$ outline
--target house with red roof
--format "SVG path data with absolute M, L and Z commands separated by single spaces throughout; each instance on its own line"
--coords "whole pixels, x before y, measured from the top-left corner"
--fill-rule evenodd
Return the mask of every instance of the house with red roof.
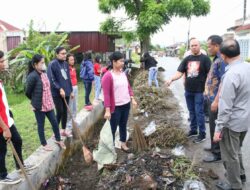
M 9 51 L 14 48 L 16 47 L 23 41 L 24 33 L 22 30 L 4 21 L 0 20 L 0 50 L 1 50 L 5 52 Z

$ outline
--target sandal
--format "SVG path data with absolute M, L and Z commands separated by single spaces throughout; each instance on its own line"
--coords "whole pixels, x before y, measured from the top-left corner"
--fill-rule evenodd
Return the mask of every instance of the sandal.
M 59 147 L 65 150 L 66 148 L 66 147 L 63 141 L 55 141 L 55 143 L 59 145 Z
M 124 149 L 123 146 L 121 146 L 121 150 L 126 153 L 131 153 L 131 151 L 127 146 L 127 149 Z
M 47 144 L 48 145 L 43 146 L 42 149 L 46 151 L 53 151 L 53 148 Z

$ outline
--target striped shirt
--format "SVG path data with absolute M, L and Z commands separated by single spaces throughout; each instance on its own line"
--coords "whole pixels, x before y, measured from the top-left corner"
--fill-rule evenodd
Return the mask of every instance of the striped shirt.
M 43 84 L 43 88 L 42 105 L 42 110 L 40 111 L 45 112 L 47 112 L 52 110 L 53 108 L 54 110 L 54 105 L 51 92 L 50 83 L 48 78 L 46 74 L 44 73 L 41 74 L 41 79 Z
M 13 118 L 10 117 L 9 108 L 9 107 L 5 91 L 1 80 L 0 81 L 0 116 L 5 124 L 9 127 L 11 127 L 14 123 L 14 122 Z M 4 132 L 3 131 L 1 127 L 0 129 L 0 133 Z

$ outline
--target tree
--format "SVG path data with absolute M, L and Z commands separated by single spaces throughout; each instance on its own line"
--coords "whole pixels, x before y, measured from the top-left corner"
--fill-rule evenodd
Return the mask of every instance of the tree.
M 163 28 L 162 26 L 170 22 L 172 17 L 177 16 L 189 18 L 192 16 L 204 16 L 209 13 L 210 9 L 210 4 L 208 0 L 99 0 L 99 8 L 103 13 L 110 14 L 114 11 L 120 9 L 124 9 L 126 14 L 127 18 L 115 18 L 110 16 L 107 20 L 102 23 L 100 28 L 102 32 L 110 34 L 116 34 L 131 38 L 132 39 L 136 37 L 140 40 L 142 49 L 143 52 L 148 51 L 150 43 L 150 36 L 156 33 Z M 124 24 L 126 20 L 131 20 L 136 22 L 136 29 L 132 30 L 126 29 L 123 24 Z

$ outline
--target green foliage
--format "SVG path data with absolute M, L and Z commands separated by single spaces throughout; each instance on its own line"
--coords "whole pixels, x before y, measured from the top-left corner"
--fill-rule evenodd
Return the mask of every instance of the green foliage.
M 202 42 L 201 43 L 201 49 L 206 50 L 204 51 L 208 52 L 208 48 L 207 43 L 208 42 L 204 41 Z
M 67 41 L 68 33 L 57 34 L 53 32 L 45 34 L 41 34 L 40 32 L 33 29 L 33 21 L 31 21 L 29 26 L 28 35 L 27 39 L 21 44 L 16 48 L 8 52 L 10 71 L 11 75 L 9 77 L 8 83 L 13 89 L 17 89 L 21 85 L 21 92 L 23 89 L 22 84 L 25 80 L 26 75 L 28 66 L 28 64 L 32 58 L 36 54 L 40 54 L 44 56 L 47 64 L 54 58 L 55 54 L 55 48 L 59 46 L 63 46 L 67 49 L 71 49 L 70 48 Z M 69 51 L 72 51 L 79 47 L 78 45 Z
M 166 49 L 162 47 L 158 44 L 154 45 L 150 44 L 150 46 L 149 50 L 152 51 L 163 51 Z
M 131 59 L 135 62 L 133 63 L 140 64 L 140 55 L 136 54 L 138 53 L 132 52 L 131 57 Z
M 179 57 L 181 59 L 182 59 L 184 55 L 187 50 L 186 45 L 182 45 L 179 50 L 178 58 Z
M 162 29 L 162 26 L 170 22 L 173 16 L 177 16 L 189 18 L 193 15 L 196 16 L 203 16 L 209 13 L 210 9 L 210 4 L 208 0 L 99 0 L 99 9 L 104 13 L 109 14 L 113 11 L 120 9 L 124 9 L 128 18 L 125 19 L 135 20 L 137 25 L 135 31 L 136 35 L 142 43 L 149 45 L 150 41 L 150 35 L 155 33 Z M 102 23 L 100 30 L 105 33 L 109 33 L 116 34 L 120 35 L 123 30 L 131 31 L 128 29 L 124 28 L 123 24 L 124 22 L 117 18 L 109 17 L 106 22 Z

